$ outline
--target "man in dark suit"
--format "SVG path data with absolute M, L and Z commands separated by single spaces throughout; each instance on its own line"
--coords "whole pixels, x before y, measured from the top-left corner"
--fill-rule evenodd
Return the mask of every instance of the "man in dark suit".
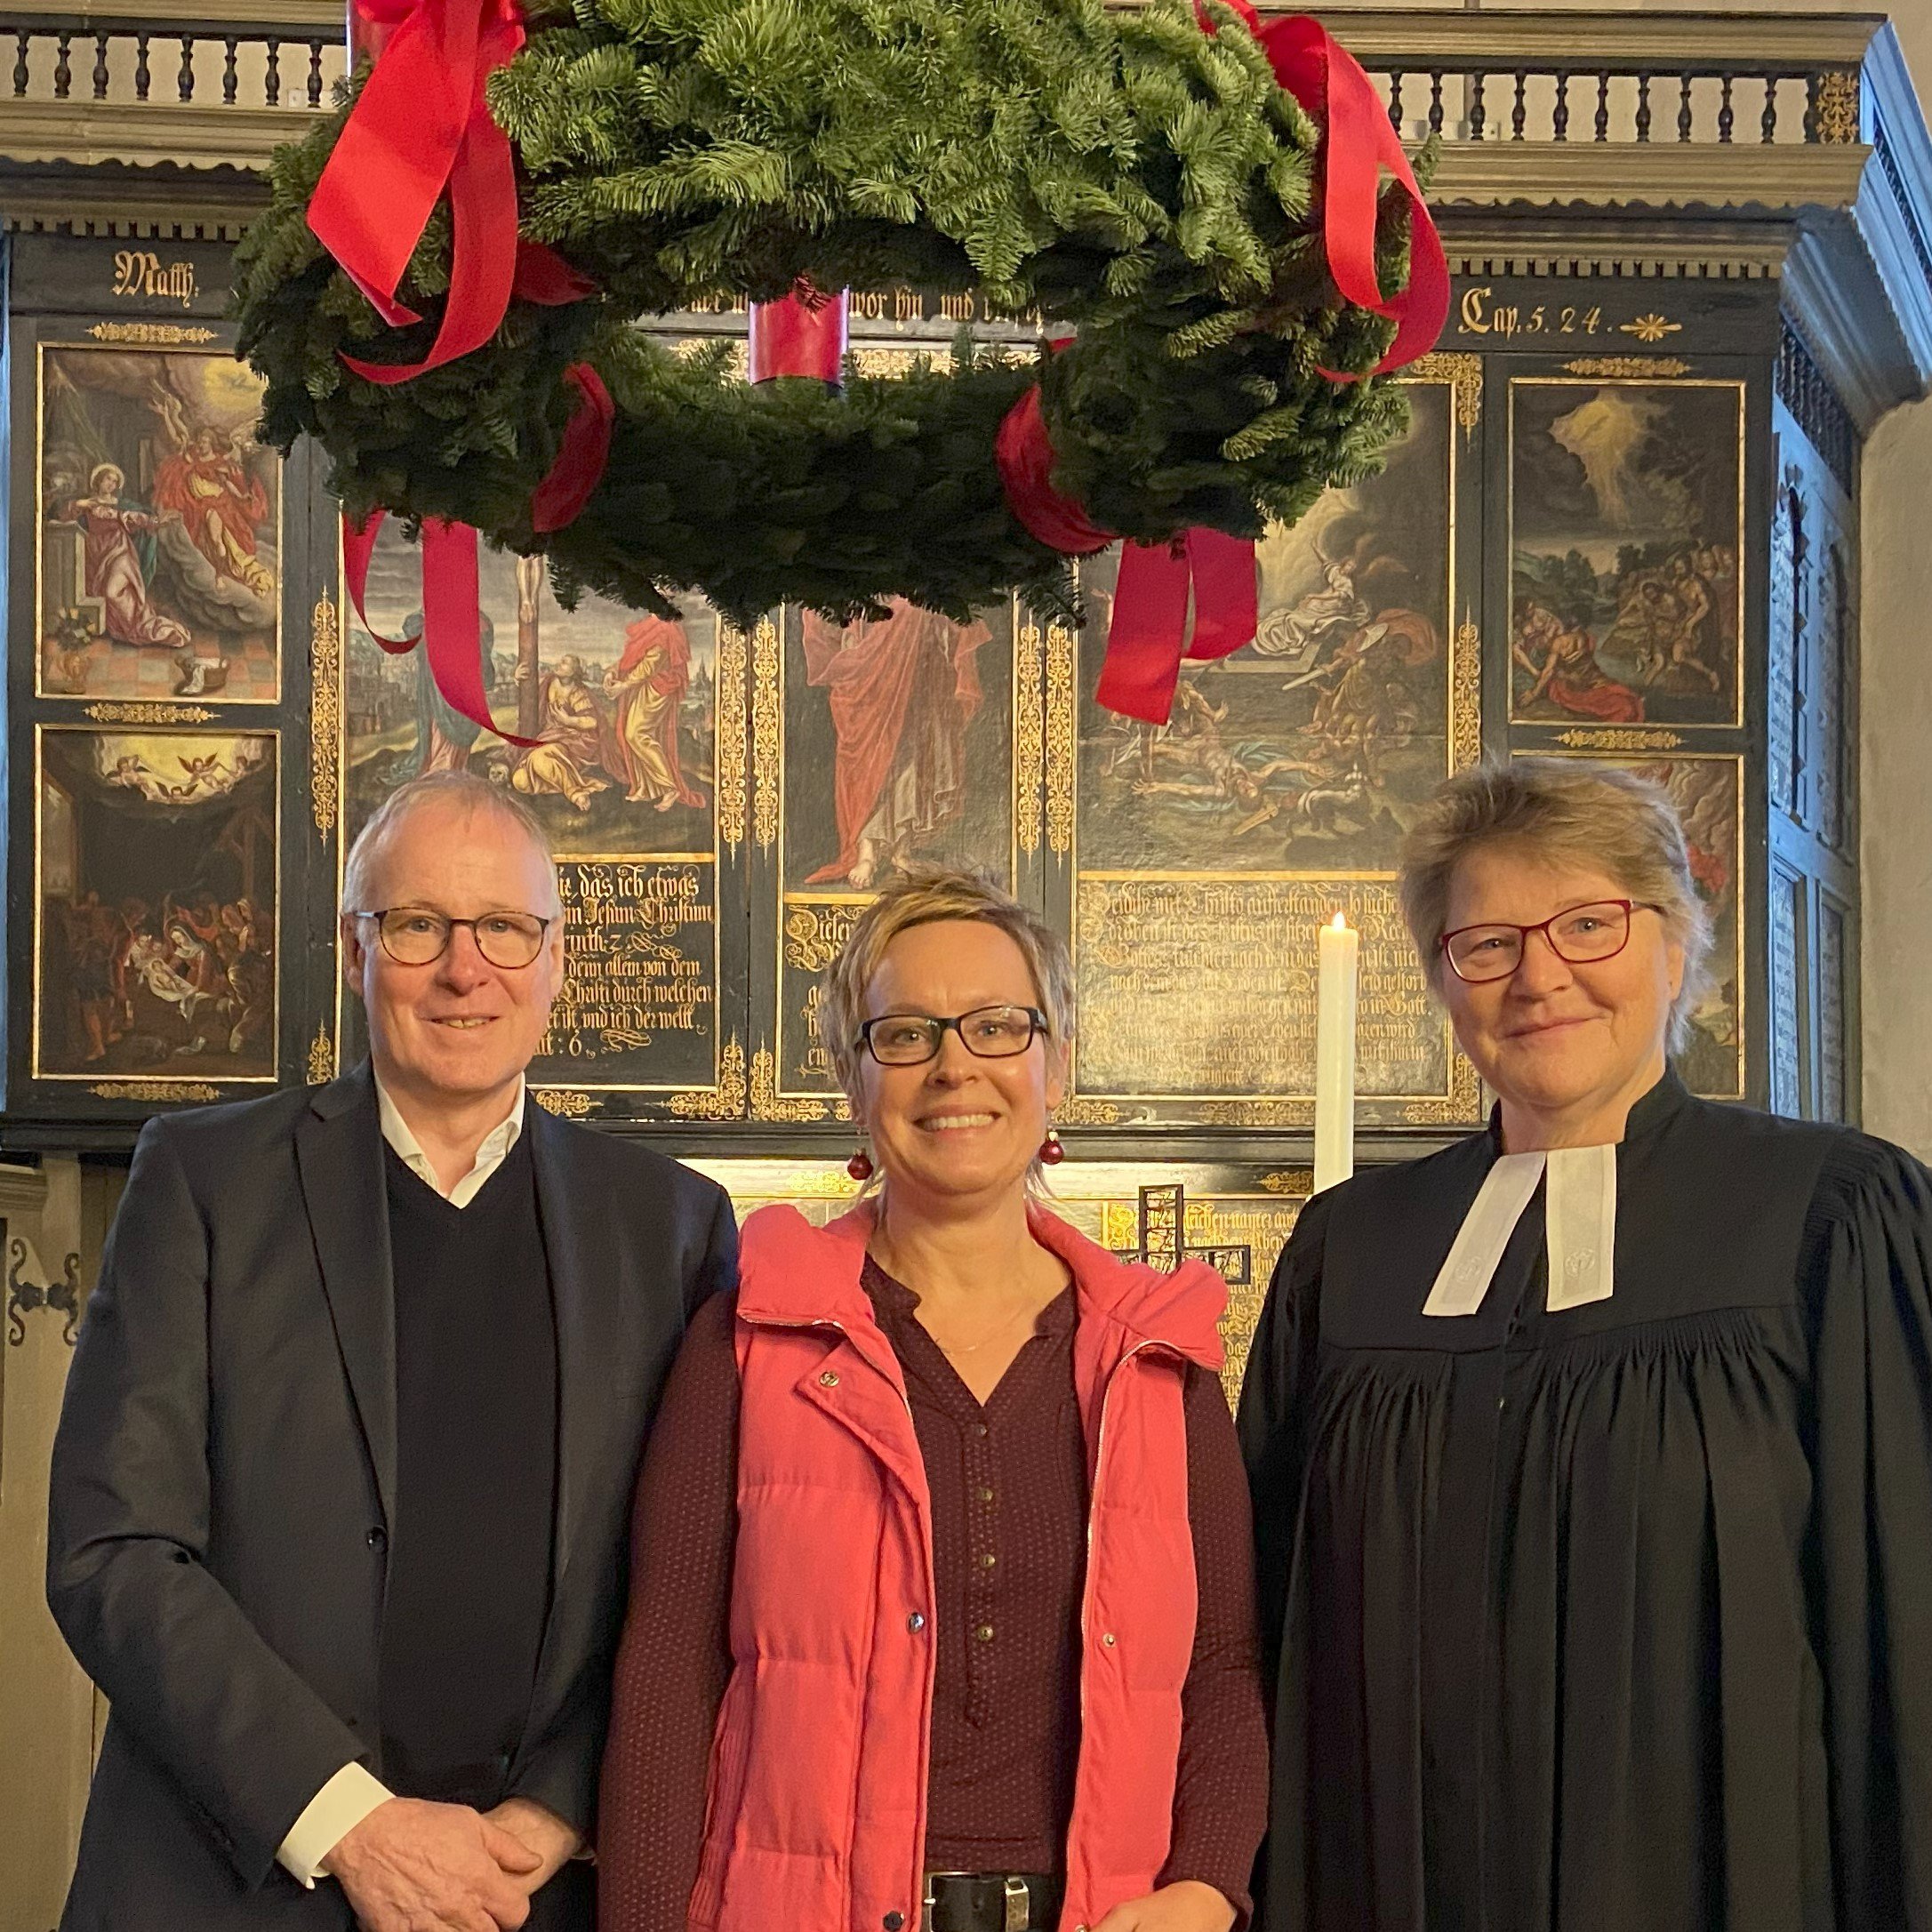
M 590 1932 L 591 1868 L 583 1861 L 621 1613 L 630 1490 L 647 1423 L 691 1311 L 734 1274 L 735 1224 L 722 1190 L 669 1159 L 525 1107 L 524 1075 L 565 977 L 563 910 L 541 825 L 480 779 L 440 773 L 402 788 L 359 838 L 344 874 L 344 968 L 368 1010 L 372 1061 L 325 1087 L 156 1118 L 144 1129 L 78 1345 L 53 1457 L 48 1598 L 63 1633 L 112 1706 L 64 1920 L 69 1932 L 207 1932 L 260 1928 L 479 1932 L 523 1925 Z

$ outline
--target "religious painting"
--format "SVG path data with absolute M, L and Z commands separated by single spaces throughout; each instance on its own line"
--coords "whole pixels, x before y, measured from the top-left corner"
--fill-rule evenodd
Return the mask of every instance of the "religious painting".
M 818 977 L 876 892 L 923 864 L 983 868 L 1008 886 L 1014 878 L 1015 829 L 1012 752 L 1018 617 L 1009 603 L 962 623 L 894 597 L 882 614 L 837 626 L 810 611 L 787 610 L 782 623 L 783 790 L 779 833 L 781 887 L 780 1092 L 825 1093 L 835 1086 L 817 1035 Z
M 426 773 L 464 770 L 484 777 L 535 814 L 550 835 L 567 914 L 565 986 L 532 1070 L 533 1081 L 632 1092 L 714 1086 L 717 1051 L 717 688 L 722 653 L 738 680 L 733 708 L 742 708 L 743 643 L 695 597 L 667 619 L 588 596 L 566 611 L 551 590 L 545 560 L 485 550 L 479 559 L 478 669 L 494 732 L 451 707 L 435 684 L 423 647 L 421 554 L 393 522 L 384 526 L 370 565 L 365 606 L 369 627 L 412 650 L 389 653 L 351 613 L 344 669 L 345 844 L 395 788 Z M 742 798 L 742 771 L 725 776 Z
M 1736 755 L 1681 755 L 1651 758 L 1607 758 L 1599 762 L 1619 766 L 1663 787 L 1683 822 L 1694 880 L 1712 924 L 1713 940 L 1705 987 L 1691 1009 L 1687 1041 L 1673 1056 L 1678 1070 L 1692 1091 L 1710 1098 L 1741 1098 L 1744 1091 L 1744 961 L 1740 915 L 1740 870 L 1743 852 L 1742 762 Z
M 168 701 L 178 698 L 269 703 L 279 698 L 281 478 L 279 457 L 253 441 L 263 388 L 260 377 L 226 353 L 42 345 L 39 367 L 37 689 L 40 695 Z
M 44 726 L 38 733 L 33 1077 L 46 1079 L 272 1080 L 276 1069 L 277 851 L 276 736 L 190 730 L 132 734 Z
M 1619 726 L 1735 726 L 1741 724 L 1744 385 L 1734 381 L 1549 381 L 1524 377 L 1511 383 L 1511 587 L 1510 631 L 1511 721 L 1588 727 Z
M 1112 1253 L 1172 1272 L 1183 1259 L 1207 1262 L 1224 1276 L 1230 1295 L 1220 1330 L 1225 1353 L 1222 1381 L 1231 1408 L 1235 1405 L 1267 1287 L 1313 1185 L 1311 1170 L 1215 1163 L 1097 1162 L 1077 1159 L 1054 1170 L 1045 1183 L 1050 1210 Z M 774 1201 L 794 1206 L 814 1225 L 822 1225 L 852 1207 L 860 1190 L 842 1162 L 695 1155 L 687 1163 L 725 1188 L 740 1219 Z
M 1160 1118 L 1219 1118 L 1225 1110 L 1192 1105 L 1248 1095 L 1312 1095 L 1315 928 L 1340 910 L 1364 934 L 1361 1092 L 1398 1101 L 1449 1095 L 1454 1063 L 1447 1030 L 1429 998 L 1395 906 L 1392 878 L 1404 830 L 1476 733 L 1473 641 L 1455 638 L 1454 471 L 1459 434 L 1452 381 L 1408 384 L 1413 420 L 1379 476 L 1327 493 L 1295 526 L 1272 528 L 1258 546 L 1259 622 L 1255 640 L 1223 660 L 1183 663 L 1169 723 L 1154 726 L 1111 714 L 1092 699 L 1114 599 L 1112 557 L 1083 567 L 1074 933 L 1080 1006 L 1075 1070 L 1078 1094 L 1163 1103 Z

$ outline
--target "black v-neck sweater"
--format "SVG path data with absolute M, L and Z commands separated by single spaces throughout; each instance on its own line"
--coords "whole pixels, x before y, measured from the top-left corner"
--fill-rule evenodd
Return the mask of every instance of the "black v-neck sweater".
M 550 1589 L 557 1459 L 557 1347 L 552 1298 L 527 1134 L 467 1206 L 457 1209 L 384 1147 L 396 1313 L 397 1458 L 396 1519 L 391 1523 L 379 1676 L 383 1775 L 398 1793 L 485 1806 L 498 1802 L 531 1705 Z

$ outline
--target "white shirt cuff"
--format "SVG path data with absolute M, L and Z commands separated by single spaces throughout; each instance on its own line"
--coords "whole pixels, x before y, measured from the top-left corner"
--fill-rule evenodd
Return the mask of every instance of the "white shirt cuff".
M 323 1862 L 345 1835 L 394 1794 L 360 1763 L 347 1763 L 325 1783 L 292 1826 L 277 1852 L 277 1860 L 302 1886 L 312 1888 L 316 1878 L 325 1875 Z

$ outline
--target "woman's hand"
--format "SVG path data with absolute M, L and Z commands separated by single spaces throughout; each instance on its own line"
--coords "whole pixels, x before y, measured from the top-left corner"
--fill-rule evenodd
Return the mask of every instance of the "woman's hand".
M 1230 1932 L 1235 1919 L 1234 1906 L 1216 1888 L 1198 1880 L 1181 1880 L 1159 1888 L 1142 1897 L 1124 1903 L 1110 1911 L 1091 1932 Z

